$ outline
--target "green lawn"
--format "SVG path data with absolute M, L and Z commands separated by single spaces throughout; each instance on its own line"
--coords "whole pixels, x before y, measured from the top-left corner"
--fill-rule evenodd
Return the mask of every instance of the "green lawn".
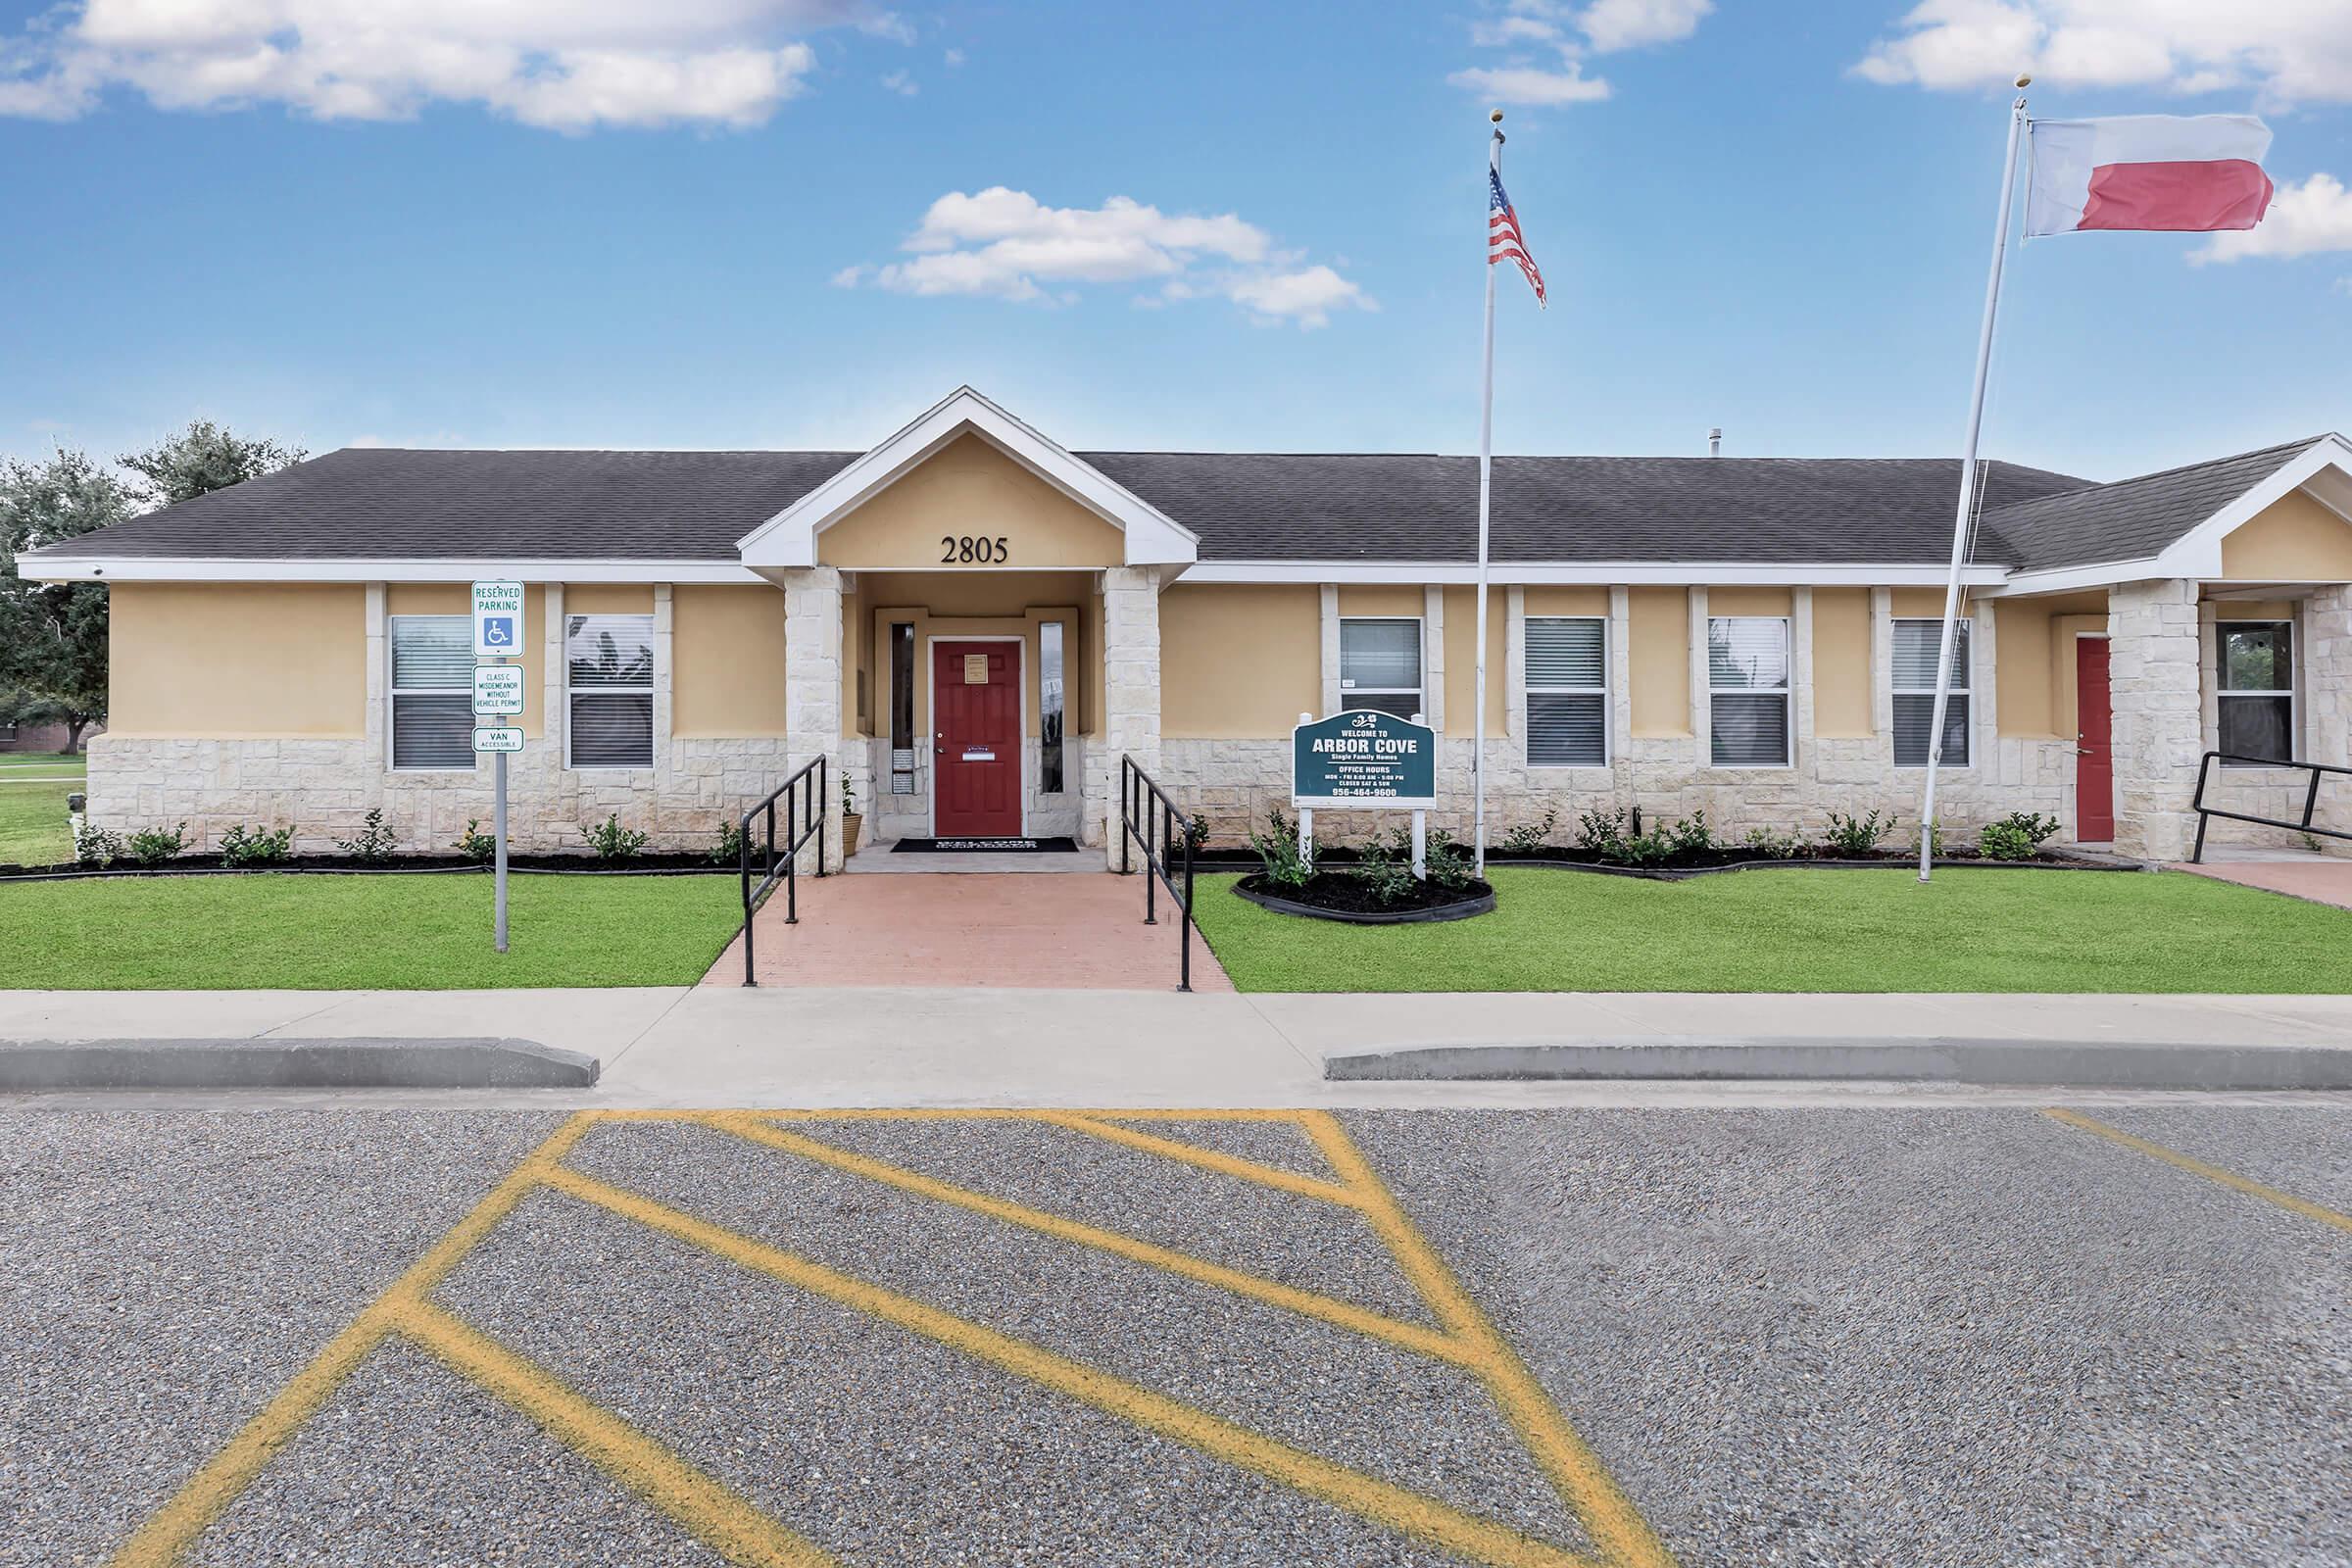
M 1494 869 L 1499 905 L 1494 913 L 1450 924 L 1364 927 L 1274 914 L 1232 894 L 1233 875 L 1202 878 L 1196 913 L 1203 934 L 1241 991 L 2119 992 L 2322 993 L 2352 991 L 2352 912 L 2189 875 L 1942 869 L 1923 888 L 1909 870 L 1764 870 L 1667 882 L 1524 867 Z
M 77 780 L 57 783 L 10 782 L 10 769 L 0 769 L 0 864 L 43 865 L 72 860 L 74 852 L 67 812 L 67 796 L 84 786 Z
M 0 753 L 0 774 L 15 771 L 60 776 L 68 774 L 81 775 L 86 772 L 86 754 L 11 753 Z
M 0 886 L 0 989 L 418 989 L 690 984 L 700 979 L 740 924 L 739 884 L 724 875 L 600 877 L 515 874 L 511 880 L 511 951 L 502 956 L 491 948 L 492 878 L 482 874 L 262 875 L 111 879 Z

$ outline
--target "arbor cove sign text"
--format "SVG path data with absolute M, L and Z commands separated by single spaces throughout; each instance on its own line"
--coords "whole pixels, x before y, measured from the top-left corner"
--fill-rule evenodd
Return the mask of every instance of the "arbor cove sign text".
M 1344 712 L 1295 726 L 1293 806 L 1303 808 L 1428 808 L 1435 806 L 1435 730 L 1384 712 L 1370 710 Z

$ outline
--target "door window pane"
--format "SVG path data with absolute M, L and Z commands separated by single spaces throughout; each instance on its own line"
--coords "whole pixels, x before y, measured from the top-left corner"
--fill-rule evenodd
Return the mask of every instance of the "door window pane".
M 1063 624 L 1055 620 L 1040 623 L 1041 664 L 1040 762 L 1039 787 L 1040 794 L 1058 794 L 1064 791 L 1063 730 L 1064 722 Z

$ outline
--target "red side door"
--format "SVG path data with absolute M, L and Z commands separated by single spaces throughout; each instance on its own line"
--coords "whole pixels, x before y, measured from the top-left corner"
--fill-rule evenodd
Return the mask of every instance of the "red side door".
M 2076 812 L 2078 841 L 2095 843 L 2111 842 L 2114 834 L 2112 742 L 2112 718 L 2109 677 L 2109 642 L 2103 638 L 2080 637 L 2076 641 L 2078 718 L 2079 722 Z
M 934 644 L 932 715 L 935 729 L 934 830 L 938 837 L 1018 837 L 1022 834 L 1021 760 L 1020 642 L 939 641 Z

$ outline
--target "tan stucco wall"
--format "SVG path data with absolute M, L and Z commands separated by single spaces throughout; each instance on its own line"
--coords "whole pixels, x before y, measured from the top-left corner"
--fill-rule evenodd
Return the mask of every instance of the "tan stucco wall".
M 1763 586 L 1737 586 L 1733 587 L 1710 587 L 1708 591 L 1708 612 L 1710 616 L 1787 616 L 1792 613 L 1793 594 L 1789 588 Z
M 655 611 L 653 584 L 615 583 L 566 584 L 564 596 L 564 613 L 650 614 Z
M 739 738 L 783 736 L 786 732 L 785 659 L 785 596 L 771 586 L 679 585 L 672 589 L 672 731 L 678 737 Z
M 1823 587 L 1813 590 L 1813 635 L 1814 735 L 1827 738 L 1869 738 L 1874 732 L 1871 590 L 1861 587 Z
M 2299 490 L 2280 499 L 2222 540 L 2223 577 L 2241 580 L 2317 581 L 2352 581 L 2352 526 L 2317 500 Z
M 2107 597 L 2103 589 L 2062 595 L 1993 601 L 1996 665 L 1994 675 L 1999 734 L 2027 738 L 2071 738 L 2075 732 L 2076 632 L 2104 628 Z M 1986 606 L 1982 602 L 1970 607 L 1974 615 L 1983 616 Z M 1941 606 L 1938 598 L 1928 612 L 1939 615 Z
M 110 734 L 122 737 L 227 738 L 364 735 L 367 715 L 367 589 L 359 584 L 115 584 L 110 591 Z
M 1321 704 L 1320 591 L 1316 585 L 1185 585 L 1178 582 L 1159 597 L 1162 735 L 1172 737 L 1278 738 L 1289 735 L 1300 713 L 1318 711 Z
M 1338 593 L 1338 611 L 1342 616 L 1398 616 L 1423 617 L 1425 606 L 1424 589 L 1417 584 L 1341 584 Z
M 1675 737 L 1690 735 L 1689 593 L 1682 587 L 1640 586 L 1629 589 L 1627 688 L 1630 696 L 1632 734 L 1641 737 Z
M 1531 616 L 1606 616 L 1609 612 L 1610 591 L 1604 586 L 1526 586 L 1523 596 L 1524 613 Z
M 1125 546 L 1120 531 L 978 435 L 965 434 L 945 447 L 817 536 L 819 564 L 860 569 L 987 570 L 969 564 L 959 567 L 942 562 L 942 538 L 982 537 L 1004 540 L 1004 563 L 1016 567 L 1122 565 Z
M 503 720 L 534 738 L 544 732 L 546 725 L 543 700 L 546 596 L 542 585 L 526 583 L 522 650 L 514 662 L 522 669 L 523 712 Z M 385 586 L 386 615 L 471 615 L 469 583 L 398 583 Z
M 1476 623 L 1477 606 L 1475 586 L 1451 586 L 1443 590 L 1445 648 L 1445 730 L 1452 735 L 1474 734 Z M 1509 617 L 1506 587 L 1489 586 L 1488 689 L 1486 732 L 1491 737 L 1503 735 L 1506 725 Z M 1606 609 L 1606 590 L 1601 590 L 1603 614 Z

